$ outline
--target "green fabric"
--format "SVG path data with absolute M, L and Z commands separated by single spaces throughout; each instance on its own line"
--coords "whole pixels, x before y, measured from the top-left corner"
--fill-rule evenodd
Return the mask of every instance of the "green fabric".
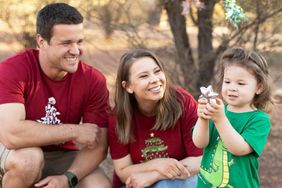
M 236 156 L 227 151 L 222 140 L 221 140 L 213 122 L 210 121 L 210 141 L 208 146 L 204 150 L 198 181 L 198 187 L 201 188 L 231 187 L 238 188 L 255 188 L 259 187 L 259 180 L 258 171 L 259 165 L 258 158 L 261 154 L 266 143 L 270 128 L 271 125 L 269 117 L 266 113 L 260 110 L 252 111 L 251 112 L 237 113 L 231 112 L 225 109 L 226 114 L 231 124 L 237 132 L 241 134 L 248 144 L 253 148 L 253 152 L 244 156 Z

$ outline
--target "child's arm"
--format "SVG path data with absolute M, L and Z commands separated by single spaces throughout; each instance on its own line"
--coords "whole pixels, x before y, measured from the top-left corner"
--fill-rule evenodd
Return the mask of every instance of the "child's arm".
M 221 99 L 217 99 L 216 104 L 210 105 L 212 104 L 207 104 L 207 117 L 211 119 L 214 123 L 218 131 L 220 136 L 224 143 L 228 151 L 230 152 L 234 155 L 241 156 L 246 155 L 252 152 L 253 150 L 251 147 L 237 131 L 233 128 L 225 114 L 223 101 Z
M 195 145 L 199 148 L 203 148 L 207 146 L 209 142 L 209 121 L 206 116 L 205 113 L 206 106 L 208 102 L 207 99 L 203 98 L 200 98 L 198 101 L 198 111 L 197 109 L 198 117 L 199 117 L 194 128 L 192 136 L 193 141 Z

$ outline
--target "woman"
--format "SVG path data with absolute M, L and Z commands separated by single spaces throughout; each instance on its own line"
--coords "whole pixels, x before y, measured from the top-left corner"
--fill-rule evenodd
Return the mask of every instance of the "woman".
M 120 187 L 124 185 L 135 188 L 144 187 L 188 187 L 196 187 L 197 181 L 196 174 L 198 173 L 202 154 L 202 150 L 196 148 L 192 141 L 191 133 L 191 129 L 195 124 L 197 120 L 197 104 L 193 97 L 184 89 L 171 86 L 168 81 L 162 65 L 158 58 L 151 52 L 144 50 L 135 50 L 127 53 L 122 56 L 119 68 L 117 74 L 115 93 L 115 117 L 110 118 L 109 136 L 110 150 L 115 170 L 114 184 L 113 187 Z

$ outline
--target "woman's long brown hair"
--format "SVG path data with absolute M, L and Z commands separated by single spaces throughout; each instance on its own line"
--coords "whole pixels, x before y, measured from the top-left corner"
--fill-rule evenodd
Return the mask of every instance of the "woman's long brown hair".
M 132 65 L 136 60 L 136 59 L 146 57 L 152 58 L 164 73 L 166 75 L 164 69 L 160 61 L 156 55 L 149 51 L 140 49 L 127 52 L 121 57 L 116 79 L 115 90 L 115 107 L 114 109 L 116 114 L 117 120 L 116 132 L 120 141 L 125 144 L 132 142 L 135 138 L 134 137 L 132 123 L 132 117 L 136 110 L 138 106 L 137 102 L 135 98 L 134 94 L 129 94 L 122 85 L 123 81 L 129 82 L 129 72 Z M 157 106 L 155 111 L 156 115 L 156 123 L 152 129 L 157 130 L 165 130 L 174 127 L 177 121 L 182 115 L 182 103 L 179 99 L 182 95 L 172 86 L 171 86 L 166 76 L 166 88 L 164 93 L 164 97 L 160 100 Z

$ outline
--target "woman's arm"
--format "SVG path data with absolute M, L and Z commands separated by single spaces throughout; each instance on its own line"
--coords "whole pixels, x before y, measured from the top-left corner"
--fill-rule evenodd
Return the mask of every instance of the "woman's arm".
M 130 156 L 128 153 L 128 155 L 122 158 L 117 160 L 113 160 L 115 170 L 122 182 L 126 182 L 129 176 L 138 173 L 150 172 L 157 171 L 160 176 L 153 176 L 158 178 L 154 181 L 158 181 L 161 176 L 163 179 L 171 179 L 176 178 L 181 175 L 189 177 L 189 172 L 181 162 L 176 160 L 177 159 L 169 158 L 159 158 L 155 159 L 142 163 L 137 164 L 133 164 Z
M 200 166 L 202 158 L 202 156 L 194 156 L 196 157 L 192 156 L 194 157 L 190 156 L 192 157 L 187 157 L 184 159 L 180 161 L 188 170 L 189 171 L 191 176 L 195 175 L 199 173 Z
M 161 175 L 158 171 L 151 171 L 149 172 L 141 172 L 133 174 L 127 179 L 126 183 L 126 187 L 129 188 L 133 187 L 136 188 L 141 188 L 148 187 L 160 180 L 165 179 L 166 179 L 165 177 Z

